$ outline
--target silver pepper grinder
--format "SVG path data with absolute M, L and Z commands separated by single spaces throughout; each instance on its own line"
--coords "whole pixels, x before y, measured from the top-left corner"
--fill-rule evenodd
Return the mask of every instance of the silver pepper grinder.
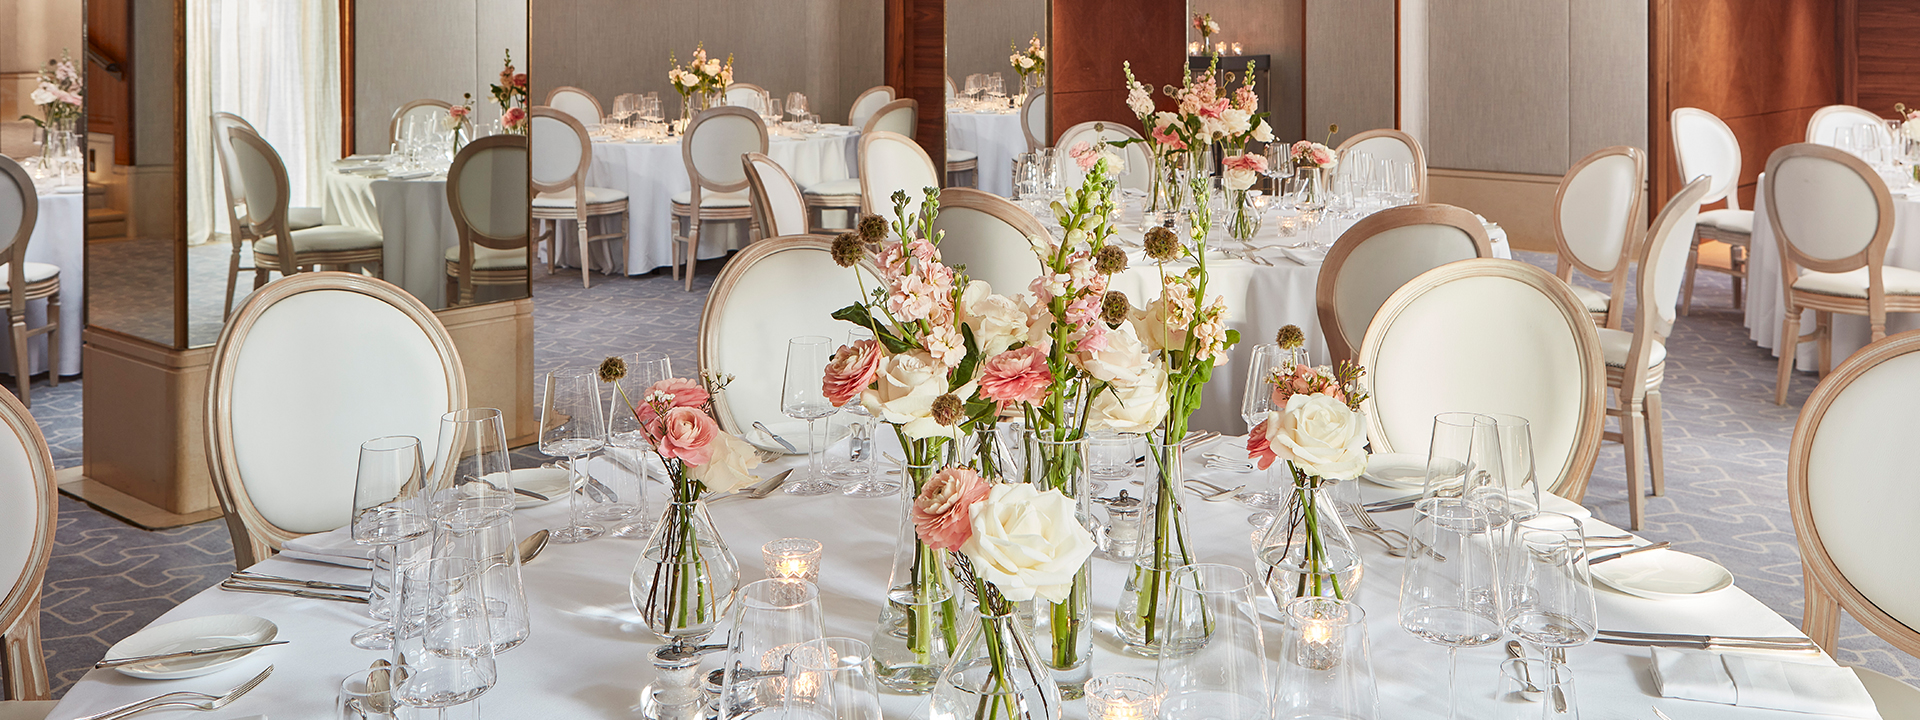
M 1138 556 L 1143 530 L 1145 506 L 1140 498 L 1130 496 L 1127 490 L 1122 489 L 1117 497 L 1101 498 L 1096 501 L 1106 506 L 1107 521 L 1096 533 L 1096 539 L 1102 557 L 1118 562 L 1130 563 Z

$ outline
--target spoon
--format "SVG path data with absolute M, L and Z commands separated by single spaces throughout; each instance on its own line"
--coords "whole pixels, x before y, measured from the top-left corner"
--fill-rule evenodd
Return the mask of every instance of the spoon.
M 1522 674 L 1520 680 L 1523 684 L 1523 692 L 1529 695 L 1536 696 L 1544 691 L 1533 683 L 1525 668 L 1522 664 L 1521 669 Z M 1519 642 L 1510 639 L 1505 646 L 1506 652 L 1509 658 L 1519 660 L 1525 660 L 1525 654 Z
M 534 532 L 518 543 L 516 548 L 519 559 L 522 564 L 529 562 L 541 552 L 547 544 L 550 534 L 548 529 L 542 529 Z

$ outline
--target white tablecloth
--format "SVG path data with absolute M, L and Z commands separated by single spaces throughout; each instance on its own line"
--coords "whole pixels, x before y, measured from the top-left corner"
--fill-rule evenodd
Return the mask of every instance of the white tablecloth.
M 651 679 L 650 652 L 659 644 L 642 630 L 628 594 L 629 575 L 642 547 L 636 540 L 600 539 L 578 545 L 551 545 L 523 570 L 533 626 L 529 641 L 499 658 L 499 684 L 478 700 L 485 717 L 533 720 L 631 717 L 639 689 Z M 354 649 L 347 638 L 368 623 L 365 606 L 212 589 L 195 596 L 160 618 L 160 623 L 228 612 L 268 617 L 293 644 L 263 650 L 213 675 L 177 681 L 137 681 L 110 670 L 92 670 L 70 690 L 49 719 L 68 720 L 155 694 L 177 690 L 222 691 L 248 679 L 271 662 L 274 675 L 216 717 L 239 718 L 263 713 L 277 720 L 334 719 L 332 697 L 341 679 L 387 654 Z M 789 536 L 816 537 L 825 545 L 820 574 L 826 634 L 868 639 L 878 613 L 900 512 L 900 498 L 855 499 L 834 495 L 801 498 L 779 493 L 764 500 L 722 503 L 711 510 L 718 529 L 740 562 L 742 583 L 763 577 L 758 549 L 763 542 Z M 1447 709 L 1446 653 L 1397 627 L 1397 588 L 1403 563 L 1362 539 L 1365 572 L 1357 597 L 1366 610 L 1382 718 L 1440 718 Z M 1810 720 L 1818 717 L 1657 698 L 1648 671 L 1648 649 L 1596 644 L 1568 651 L 1583 716 L 1594 719 L 1649 718 L 1651 704 L 1687 720 L 1752 719 Z M 1653 601 L 1597 589 L 1601 629 L 1752 635 L 1801 635 L 1793 625 L 1738 588 L 1686 600 Z M 1254 568 L 1245 509 L 1231 503 L 1202 503 L 1189 496 L 1190 532 L 1200 561 Z M 1124 672 L 1154 677 L 1155 662 L 1120 654 L 1114 643 L 1113 614 L 1125 568 L 1117 563 L 1094 560 L 1094 674 Z M 1503 651 L 1498 644 L 1460 652 L 1461 717 L 1489 718 Z M 254 568 L 265 573 L 365 584 L 367 572 L 275 559 Z M 520 513 L 517 532 L 556 526 L 566 515 L 565 501 Z M 1188 476 L 1237 483 L 1252 478 L 1201 469 L 1199 453 L 1227 447 L 1218 441 L 1189 453 Z M 913 718 L 924 698 L 882 694 L 887 719 Z M 1279 631 L 1271 603 L 1265 601 L 1267 656 L 1277 659 Z M 1385 526 L 1406 528 L 1410 511 L 1375 515 Z M 1067 717 L 1084 717 L 1084 702 L 1070 701 Z M 1367 485 L 1370 500 L 1399 493 Z M 194 714 L 176 710 L 153 718 L 184 718 Z M 718 668 L 722 655 L 707 656 L 705 668 Z M 1589 532 L 1620 532 L 1596 523 Z M 789 458 L 781 466 L 804 465 L 802 458 Z
M 1755 217 L 1748 262 L 1745 305 L 1745 322 L 1751 337 L 1759 346 L 1773 350 L 1773 357 L 1778 357 L 1785 306 L 1780 277 L 1780 254 L 1763 195 L 1756 193 L 1754 208 Z M 1920 200 L 1897 191 L 1893 195 L 1895 223 L 1885 260 L 1887 266 L 1920 270 Z M 1832 363 L 1837 366 L 1854 352 L 1870 342 L 1870 329 L 1866 316 L 1835 314 L 1832 323 Z M 1890 335 L 1920 328 L 1920 313 L 1888 313 L 1886 333 Z M 1816 343 L 1805 343 L 1798 348 L 1795 365 L 1799 370 L 1818 371 L 1818 356 Z M 1799 331 L 1803 334 L 1813 330 L 1814 312 L 1804 310 Z
M 60 328 L 57 335 L 60 346 L 60 375 L 67 376 L 80 374 L 85 290 L 84 268 L 86 219 L 84 193 L 76 191 L 40 194 L 36 224 L 28 243 L 26 261 L 56 265 L 60 270 Z M 46 334 L 29 340 L 29 375 L 47 370 Z M 44 327 L 46 320 L 46 301 L 34 301 L 28 307 L 27 324 L 29 329 Z M 0 331 L 0 357 L 8 358 L 4 366 L 12 367 L 11 333 Z
M 629 198 L 629 232 L 624 267 L 627 274 L 639 274 L 670 265 L 673 257 L 671 196 L 691 189 L 679 142 L 667 143 L 595 142 L 587 180 L 592 186 L 626 191 Z M 803 186 L 821 181 L 855 177 L 859 131 L 844 128 L 800 139 L 772 135 L 768 155 Z M 748 243 L 744 223 L 717 223 L 705 225 L 697 258 L 706 259 L 719 257 Z M 563 263 L 576 263 L 577 246 L 570 226 L 562 228 L 560 258 Z
M 1013 190 L 1011 173 L 1014 156 L 1027 152 L 1027 143 L 1021 127 L 1019 113 L 974 113 L 948 112 L 948 143 L 951 148 L 973 151 L 978 155 L 978 189 L 1004 197 L 1012 197 Z
M 442 177 L 403 180 L 377 179 L 350 173 L 333 173 L 328 176 L 324 211 L 327 223 L 352 225 L 379 232 L 385 237 L 382 267 L 383 279 L 405 289 L 433 309 L 446 307 L 444 250 L 458 245 L 458 236 L 446 197 L 446 180 Z

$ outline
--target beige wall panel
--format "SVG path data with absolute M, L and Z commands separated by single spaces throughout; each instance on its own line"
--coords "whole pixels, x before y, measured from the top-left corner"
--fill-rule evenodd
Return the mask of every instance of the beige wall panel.
M 1552 221 L 1553 203 L 1561 177 L 1556 175 L 1537 175 L 1434 169 L 1429 174 L 1429 191 L 1432 202 L 1448 204 L 1470 209 L 1505 228 L 1512 249 L 1550 253 L 1557 252 Z
M 1570 16 L 1570 115 L 1568 167 L 1595 150 L 1616 145 L 1627 145 L 1648 150 L 1647 135 L 1648 69 L 1646 0 L 1572 0 Z
M 1306 115 L 1305 136 L 1323 142 L 1327 124 L 1338 124 L 1342 132 L 1334 141 L 1368 129 L 1396 126 L 1396 74 L 1395 47 L 1396 9 L 1394 0 L 1306 0 L 1308 34 L 1305 46 L 1307 73 L 1305 92 Z
M 832 45 L 838 48 L 838 74 L 836 80 L 840 102 L 828 111 L 814 111 L 828 121 L 843 122 L 854 99 L 867 89 L 885 83 L 884 0 L 840 0 L 840 21 L 836 26 L 839 35 Z
M 489 85 L 497 81 L 504 50 L 511 49 L 519 67 L 525 68 L 527 0 L 409 0 L 405 2 L 360 2 L 355 7 L 355 137 L 357 152 L 383 152 L 388 146 L 388 126 L 393 112 L 406 102 L 427 97 L 455 103 L 471 92 L 482 122 L 490 122 L 499 115 L 488 94 Z
M 1036 33 L 1042 35 L 1042 44 L 1049 44 L 1045 34 L 1046 0 L 947 0 L 947 73 L 963 90 L 966 76 L 977 73 L 1001 73 L 1011 93 L 1018 85 L 1018 75 L 1009 64 L 1010 44 L 1016 42 L 1023 48 Z
M 1241 42 L 1246 54 L 1264 54 L 1270 56 L 1274 67 L 1268 69 L 1267 84 L 1259 90 L 1267 101 L 1275 136 L 1281 140 L 1295 140 L 1303 137 L 1303 93 L 1301 67 L 1304 60 L 1302 0 L 1193 0 L 1188 4 L 1191 13 L 1211 13 L 1223 32 L 1215 37 L 1215 41 Z M 1198 39 L 1196 32 L 1188 29 L 1190 42 Z
M 1561 174 L 1568 166 L 1569 80 L 1568 6 L 1566 0 L 1481 0 L 1474 2 L 1432 3 L 1429 8 L 1430 38 L 1428 163 L 1431 167 L 1462 168 L 1503 172 Z

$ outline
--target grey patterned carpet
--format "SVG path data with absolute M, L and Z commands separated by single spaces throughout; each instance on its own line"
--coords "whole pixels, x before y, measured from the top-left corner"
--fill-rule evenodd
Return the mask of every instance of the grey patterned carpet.
M 1731 288 L 1724 275 L 1702 273 L 1693 313 L 1681 319 L 1671 342 L 1665 391 L 1667 496 L 1649 499 L 1646 536 L 1719 561 L 1735 572 L 1742 587 L 1797 623 L 1801 613 L 1800 567 L 1786 500 L 1784 459 L 1797 409 L 1816 382 L 1810 374 L 1796 374 L 1789 408 L 1772 406 L 1772 355 L 1749 342 L 1738 312 L 1731 309 Z M 62 692 L 115 641 L 145 625 L 179 601 L 215 583 L 231 569 L 229 540 L 220 520 L 162 532 L 139 531 L 63 497 L 55 558 L 43 609 L 45 644 L 57 694 Z M 708 261 L 691 294 L 663 273 L 631 279 L 596 277 L 593 289 L 580 289 L 577 274 L 536 279 L 536 363 L 541 370 L 567 363 L 591 363 L 610 353 L 653 350 L 669 353 L 683 375 L 692 366 L 699 309 L 719 263 Z M 42 380 L 35 388 L 35 413 L 54 447 L 57 465 L 79 464 L 80 382 L 69 382 L 51 390 Z M 1849 620 L 1842 626 L 1841 662 L 1867 666 L 1910 681 L 1920 680 L 1920 661 L 1883 643 Z M 1622 450 L 1617 444 L 1602 451 L 1585 503 L 1601 517 L 1623 524 L 1627 515 Z M 516 453 L 516 463 L 536 463 L 545 459 L 525 451 Z M 1551 257 L 1527 254 L 1526 261 L 1550 267 Z

